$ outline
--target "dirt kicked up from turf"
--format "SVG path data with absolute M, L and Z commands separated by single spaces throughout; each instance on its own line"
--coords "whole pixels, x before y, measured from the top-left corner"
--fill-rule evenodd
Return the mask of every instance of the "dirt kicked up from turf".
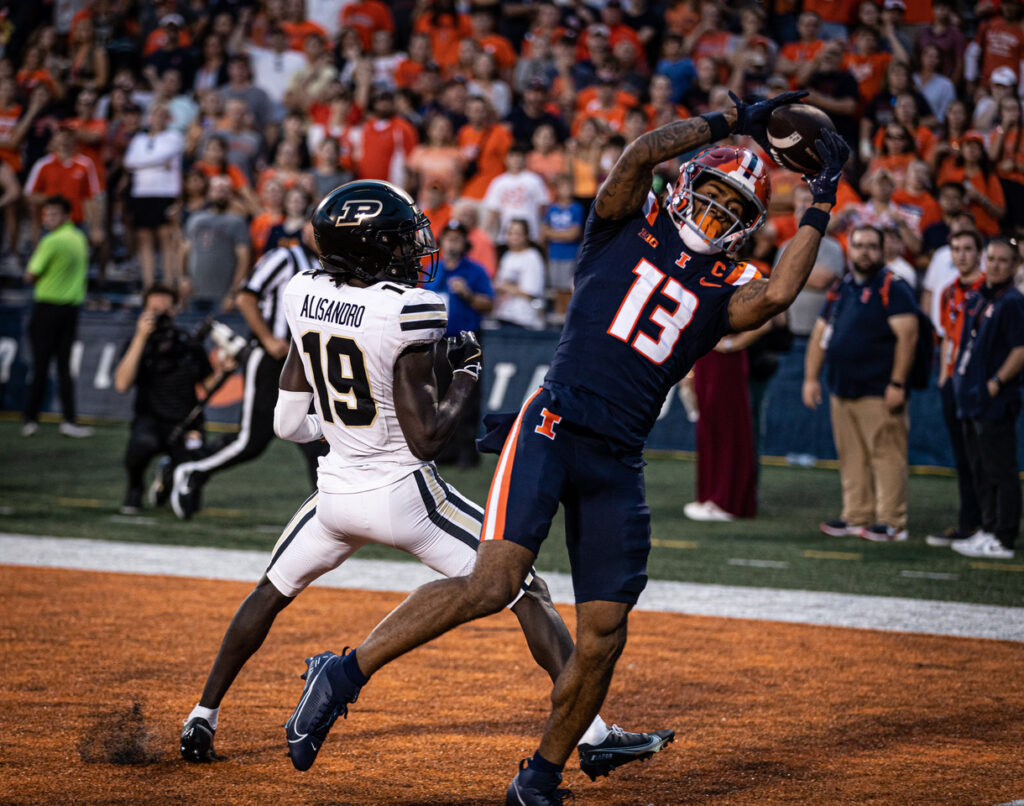
M 549 681 L 532 662 L 514 617 L 509 612 L 460 628 L 383 669 L 364 690 L 347 720 L 338 719 L 312 771 L 299 774 L 288 761 L 282 724 L 300 697 L 305 655 L 354 644 L 403 596 L 311 588 L 281 615 L 262 649 L 243 670 L 222 707 L 215 748 L 227 760 L 197 767 L 179 760 L 177 744 L 182 720 L 196 702 L 225 628 L 250 584 L 0 566 L 2 665 L 0 804 L 498 804 L 521 758 L 533 753 L 548 710 Z M 637 612 L 631 618 L 630 637 L 602 715 L 628 729 L 674 728 L 677 741 L 645 764 L 631 764 L 592 784 L 571 761 L 564 781 L 581 804 L 909 804 L 986 806 L 1023 798 L 1021 644 Z

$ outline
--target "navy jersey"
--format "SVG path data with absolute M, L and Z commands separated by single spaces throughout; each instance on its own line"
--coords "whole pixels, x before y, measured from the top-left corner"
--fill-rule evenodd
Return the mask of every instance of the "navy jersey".
M 544 385 L 556 393 L 560 410 L 569 420 L 630 448 L 640 449 L 657 418 L 668 392 L 684 377 L 698 358 L 710 351 L 729 330 L 727 306 L 737 287 L 761 275 L 751 265 L 729 261 L 723 253 L 708 255 L 692 253 L 685 248 L 675 225 L 651 193 L 641 212 L 625 220 L 606 220 L 590 211 L 575 276 L 575 286 L 562 335 Z

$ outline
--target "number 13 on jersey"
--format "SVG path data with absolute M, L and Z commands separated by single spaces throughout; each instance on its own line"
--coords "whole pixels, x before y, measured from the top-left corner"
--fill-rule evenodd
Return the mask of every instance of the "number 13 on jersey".
M 641 259 L 632 272 L 637 276 L 607 332 L 622 341 L 628 343 L 648 302 L 657 290 L 667 297 L 677 302 L 675 310 L 671 312 L 660 306 L 655 307 L 649 318 L 661 331 L 657 342 L 643 332 L 637 333 L 631 344 L 634 349 L 656 364 L 661 364 L 669 358 L 676 343 L 683 330 L 690 324 L 699 303 L 698 298 L 673 278 L 667 276 L 646 259 Z

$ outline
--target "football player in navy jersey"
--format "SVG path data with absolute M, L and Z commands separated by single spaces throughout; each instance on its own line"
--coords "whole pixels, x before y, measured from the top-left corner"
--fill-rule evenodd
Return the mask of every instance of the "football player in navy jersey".
M 471 576 L 432 582 L 416 590 L 341 662 L 344 674 L 307 680 L 302 699 L 322 702 L 321 715 L 302 728 L 321 736 L 376 671 L 395 658 L 462 623 L 500 610 L 511 601 L 528 573 L 560 503 L 563 507 L 577 610 L 577 639 L 574 651 L 553 687 L 552 711 L 536 754 L 523 764 L 507 790 L 507 804 L 539 806 L 562 803 L 568 791 L 559 788 L 563 766 L 604 700 L 616 662 L 626 643 L 628 614 L 645 586 L 651 524 L 644 491 L 642 447 L 668 392 L 724 334 L 755 329 L 790 305 L 810 274 L 835 201 L 836 188 L 850 149 L 834 131 L 824 129 L 815 144 L 823 166 L 818 175 L 807 178 L 814 202 L 768 280 L 751 266 L 729 258 L 765 221 L 770 189 L 763 161 L 751 151 L 729 145 L 707 149 L 683 166 L 666 209 L 660 209 L 650 189 L 656 165 L 734 135 L 750 135 L 766 146 L 766 126 L 772 110 L 807 93 L 788 93 L 749 106 L 733 96 L 736 108 L 672 123 L 639 137 L 626 148 L 600 189 L 588 218 L 566 324 L 547 378 L 518 413 L 490 432 L 480 445 L 501 451 L 488 498 L 478 559 Z

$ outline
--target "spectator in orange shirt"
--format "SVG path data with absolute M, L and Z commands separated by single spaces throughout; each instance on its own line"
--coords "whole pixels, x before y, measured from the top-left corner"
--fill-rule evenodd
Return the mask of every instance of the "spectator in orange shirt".
M 947 163 L 952 163 L 961 146 L 964 135 L 970 128 L 970 118 L 966 102 L 958 98 L 949 104 L 946 111 L 946 117 L 939 128 L 937 137 L 929 152 L 924 155 L 934 176 L 938 176 Z
M 557 6 L 552 2 L 542 2 L 535 6 L 536 9 L 531 26 L 524 37 L 521 50 L 521 54 L 524 59 L 534 58 L 534 46 L 540 41 L 545 41 L 550 49 L 565 35 L 566 29 L 561 23 L 561 14 Z
M 176 13 L 167 13 L 160 17 L 158 26 L 147 37 L 143 49 L 142 56 L 147 57 L 166 47 L 169 39 L 174 38 L 175 42 L 174 47 L 189 48 L 192 43 L 190 34 L 181 15 Z M 176 31 L 170 30 L 172 26 L 176 28 Z M 80 26 L 81 22 L 76 26 L 76 30 Z
M 457 143 L 466 166 L 466 181 L 461 195 L 478 200 L 483 199 L 490 182 L 504 171 L 506 155 L 513 142 L 512 136 L 508 129 L 496 121 L 494 113 L 486 99 L 474 97 L 467 100 L 466 111 L 468 122 L 458 130 Z
M 19 95 L 23 97 L 29 97 L 33 89 L 40 84 L 46 87 L 51 96 L 55 98 L 63 98 L 65 91 L 64 85 L 43 66 L 43 51 L 37 46 L 26 48 L 22 60 L 22 65 L 15 75 Z
M 571 131 L 573 136 L 577 135 L 584 120 L 592 118 L 599 119 L 611 132 L 622 133 L 625 114 L 632 104 L 623 103 L 618 86 L 617 77 L 603 72 L 597 79 L 595 85 L 596 91 L 593 99 L 585 104 L 574 122 Z
M 365 52 L 370 50 L 373 32 L 382 30 L 394 33 L 395 25 L 391 11 L 388 6 L 378 0 L 358 0 L 344 7 L 340 16 L 340 26 L 344 28 L 352 28 L 358 31 Z
M 886 68 L 885 78 L 879 91 L 868 103 L 864 110 L 860 128 L 862 149 L 866 147 L 864 142 L 876 135 L 889 123 L 896 119 L 896 104 L 899 97 L 905 94 L 909 95 L 913 101 L 910 113 L 910 119 L 899 120 L 914 133 L 920 125 L 933 128 L 938 122 L 924 96 L 915 88 L 909 66 L 902 62 L 893 59 Z M 878 149 L 882 138 L 879 134 L 874 145 Z
M 567 150 L 570 160 L 570 174 L 573 180 L 573 194 L 575 199 L 583 205 L 586 215 L 597 193 L 599 173 L 601 169 L 601 153 L 608 134 L 604 126 L 597 118 L 587 118 L 581 125 L 578 133 L 568 141 Z
M 821 19 L 818 13 L 812 10 L 804 10 L 798 17 L 796 25 L 798 40 L 783 45 L 776 66 L 776 71 L 787 77 L 792 90 L 802 86 L 813 70 L 813 62 L 824 43 L 820 35 Z
M 941 185 L 947 182 L 959 182 L 965 185 L 965 196 L 970 212 L 974 215 L 979 231 L 988 238 L 1000 233 L 999 223 L 1005 213 L 1005 199 L 999 179 L 986 154 L 984 138 L 980 132 L 972 130 L 965 133 L 959 155 L 952 165 L 947 164 L 937 177 L 937 183 Z
M 592 59 L 591 48 L 591 37 L 596 34 L 606 36 L 609 44 L 613 51 L 616 45 L 623 40 L 629 41 L 634 47 L 639 61 L 645 71 L 648 67 L 644 45 L 638 33 L 623 21 L 622 6 L 620 0 L 609 0 L 601 7 L 599 24 L 588 27 L 579 38 L 577 48 L 577 59 L 581 61 Z
M 892 58 L 892 54 L 881 51 L 879 34 L 875 29 L 861 25 L 854 32 L 851 38 L 852 47 L 844 57 L 843 66 L 852 73 L 857 82 L 861 109 L 880 91 L 888 64 Z
M 440 178 L 435 177 L 422 186 L 422 192 L 420 196 L 420 208 L 430 221 L 432 231 L 439 234 L 443 232 L 452 216 L 452 207 L 448 200 L 449 192 L 449 184 Z
M 446 68 L 455 63 L 458 55 L 458 45 L 461 40 L 473 37 L 473 30 L 468 16 L 456 11 L 454 0 L 431 0 L 428 9 L 417 17 L 412 30 L 417 33 L 426 33 L 431 39 L 433 57 L 442 68 Z
M 497 267 L 497 253 L 493 241 L 485 230 L 479 226 L 479 202 L 468 198 L 464 198 L 454 205 L 452 219 L 459 221 L 468 231 L 469 250 L 467 256 L 484 267 L 489 277 L 494 277 Z
M 394 112 L 394 95 L 390 92 L 377 92 L 370 100 L 368 118 L 361 128 L 354 150 L 356 174 L 358 179 L 378 179 L 390 181 L 400 186 L 404 184 L 404 161 L 418 143 L 418 134 L 413 126 Z
M 902 186 L 907 169 L 910 163 L 918 158 L 910 132 L 903 126 L 896 122 L 891 122 L 884 130 L 883 146 L 875 157 L 870 161 L 861 182 L 861 190 L 867 193 L 873 172 L 882 169 L 886 170 L 893 179 L 897 186 Z
M 233 193 L 243 213 L 251 216 L 258 210 L 258 201 L 244 172 L 238 166 L 227 162 L 227 146 L 224 137 L 214 134 L 205 141 L 200 159 L 193 163 L 193 169 L 199 171 L 208 179 L 217 176 L 224 176 L 229 179 Z
M 306 18 L 304 0 L 285 0 L 285 8 L 284 17 L 279 24 L 289 37 L 289 47 L 293 50 L 301 52 L 304 48 L 304 41 L 307 36 L 315 34 L 322 38 L 325 43 L 328 39 L 326 31 L 319 25 Z
M 98 245 L 103 238 L 96 198 L 100 192 L 94 164 L 88 157 L 75 153 L 75 143 L 73 131 L 63 124 L 53 134 L 50 144 L 50 154 L 37 161 L 33 166 L 26 180 L 24 191 L 32 211 L 31 222 L 33 242 L 38 241 L 39 231 L 38 215 L 48 197 L 61 195 L 71 203 L 70 215 L 72 222 L 81 227 L 88 226 L 91 241 Z
M 531 140 L 531 150 L 527 153 L 526 164 L 527 170 L 537 174 L 542 177 L 550 191 L 554 192 L 556 178 L 560 175 L 567 174 L 569 165 L 564 147 L 558 141 L 554 127 L 550 124 L 545 123 L 537 127 Z
M 434 113 L 425 123 L 426 141 L 414 147 L 406 163 L 406 188 L 414 195 L 427 186 L 440 184 L 452 188 L 459 188 L 462 184 L 463 159 L 456 142 L 451 122 L 444 114 Z
M 943 213 L 934 195 L 930 170 L 924 160 L 916 159 L 909 164 L 905 174 L 903 185 L 896 188 L 893 193 L 893 201 L 908 217 L 908 222 L 914 230 L 922 234 L 930 227 L 943 219 Z
M 403 89 L 410 89 L 414 87 L 417 79 L 423 71 L 425 67 L 433 61 L 430 37 L 425 33 L 413 33 L 409 40 L 407 57 L 399 63 L 395 71 L 394 79 L 397 87 Z
M 265 183 L 272 178 L 280 182 L 287 192 L 295 187 L 304 187 L 308 192 L 312 192 L 312 180 L 308 172 L 302 170 L 299 149 L 293 142 L 283 141 L 278 145 L 274 161 L 270 166 L 260 172 L 256 191 L 260 191 Z
M 975 39 L 967 47 L 965 54 L 965 67 L 964 76 L 971 91 L 980 84 L 987 84 L 998 67 L 1006 67 L 1018 73 L 1024 60 L 1024 30 L 1021 26 L 1021 3 L 1017 0 L 1003 0 L 998 9 L 1001 16 L 984 21 L 979 25 Z
M 479 5 L 472 7 L 470 18 L 472 33 L 472 38 L 482 50 L 492 55 L 502 75 L 511 78 L 511 71 L 518 59 L 518 55 L 509 40 L 495 32 L 496 26 L 496 15 L 490 6 Z
M 673 86 L 671 80 L 666 75 L 656 74 L 650 77 L 648 88 L 649 103 L 643 106 L 643 110 L 647 117 L 648 126 L 652 129 L 671 121 L 684 119 L 690 117 L 690 112 L 683 106 L 672 103 Z
M 736 36 L 727 30 L 722 6 L 715 0 L 704 0 L 701 4 L 701 20 L 698 25 L 684 41 L 682 50 L 691 57 L 696 65 L 699 59 L 710 58 L 715 62 L 718 84 L 727 81 L 730 74 L 729 61 L 736 49 Z
M 1003 223 L 1016 234 L 1021 233 L 1024 226 L 1024 144 L 1021 101 L 1014 97 L 1006 97 L 1000 104 L 1000 117 L 998 125 L 991 132 L 987 149 L 988 157 L 994 165 L 1002 187 L 1006 204 L 1006 215 Z
M 848 35 L 848 28 L 853 18 L 853 12 L 858 0 L 803 0 L 803 12 L 812 11 L 818 14 L 821 20 L 821 35 L 823 39 L 839 38 L 845 40 Z
M 252 244 L 252 253 L 254 257 L 262 254 L 266 249 L 267 238 L 271 229 L 284 219 L 284 202 L 285 190 L 281 182 L 273 178 L 269 178 L 264 184 L 259 195 L 260 203 L 260 212 L 255 216 L 250 224 L 250 237 Z

